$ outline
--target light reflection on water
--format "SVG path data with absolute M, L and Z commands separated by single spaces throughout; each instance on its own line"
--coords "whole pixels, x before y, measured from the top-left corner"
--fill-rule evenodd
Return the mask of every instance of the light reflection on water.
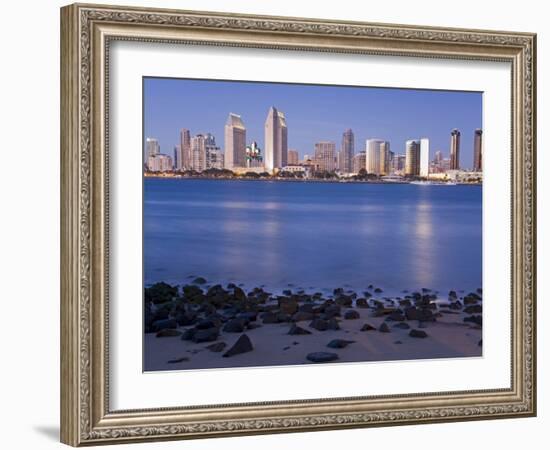
M 442 289 L 474 289 L 481 286 L 481 188 L 476 186 L 431 186 L 363 184 L 238 182 L 234 181 L 145 179 L 144 230 L 145 284 L 162 280 L 183 285 L 191 275 L 201 275 L 213 282 L 237 281 L 249 286 L 265 285 L 279 289 L 291 284 L 297 287 L 331 288 L 345 286 L 360 290 L 373 283 L 389 290 L 416 289 L 423 287 Z

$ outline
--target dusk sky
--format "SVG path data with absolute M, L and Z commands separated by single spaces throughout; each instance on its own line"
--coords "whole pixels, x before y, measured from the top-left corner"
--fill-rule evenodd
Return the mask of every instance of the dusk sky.
M 300 159 L 305 154 L 313 154 L 315 141 L 334 141 L 339 151 L 343 131 L 350 127 L 355 135 L 355 153 L 365 150 L 365 139 L 378 138 L 390 141 L 391 150 L 399 154 L 405 154 L 405 140 L 426 137 L 430 139 L 430 160 L 438 149 L 448 156 L 451 130 L 457 127 L 461 132 L 461 144 L 460 163 L 463 168 L 472 168 L 474 128 L 482 128 L 482 92 L 445 91 L 294 84 L 151 78 L 144 78 L 144 137 L 158 138 L 162 153 L 172 155 L 174 146 L 179 143 L 179 129 L 188 128 L 192 135 L 210 132 L 215 136 L 217 145 L 224 149 L 224 125 L 230 112 L 241 115 L 247 130 L 247 144 L 254 140 L 264 149 L 264 124 L 270 105 L 285 113 L 288 129 L 288 147 L 299 151 Z

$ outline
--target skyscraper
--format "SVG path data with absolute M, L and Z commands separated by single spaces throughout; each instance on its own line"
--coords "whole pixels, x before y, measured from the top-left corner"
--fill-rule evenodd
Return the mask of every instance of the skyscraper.
M 406 140 L 405 165 L 405 175 L 415 176 L 419 175 L 420 171 L 420 141 L 416 140 Z
M 201 172 L 207 168 L 206 165 L 207 158 L 206 157 L 206 139 L 204 135 L 198 134 L 191 139 L 191 168 L 196 171 Z
M 299 164 L 299 156 L 298 151 L 290 149 L 288 151 L 287 165 L 295 165 Z
M 353 173 L 357 174 L 358 173 L 362 170 L 366 170 L 366 152 L 363 151 L 353 156 Z
M 180 152 L 179 165 L 178 169 L 182 170 L 186 170 L 191 168 L 191 140 L 190 131 L 184 128 L 180 130 Z
M 146 159 L 147 161 L 149 157 L 153 157 L 160 153 L 160 146 L 158 140 L 154 138 L 146 138 Z
M 429 138 L 420 138 L 420 150 L 419 173 L 420 177 L 429 177 L 429 165 L 430 167 L 429 158 Z
M 473 170 L 476 172 L 482 172 L 482 129 L 476 129 L 474 133 L 474 159 Z
M 246 167 L 246 129 L 242 121 L 241 116 L 230 112 L 225 127 L 225 146 L 224 153 L 225 163 L 225 168 L 230 170 L 236 167 Z
M 352 173 L 353 169 L 354 143 L 354 132 L 350 129 L 343 131 L 341 149 L 339 155 L 339 169 L 344 173 Z
M 335 149 L 336 147 L 334 142 L 324 141 L 315 143 L 315 163 L 318 168 L 318 170 L 323 171 L 333 172 L 336 168 L 335 159 Z
M 377 175 L 389 173 L 389 151 L 390 145 L 388 141 L 377 139 L 368 139 L 366 142 L 366 167 L 367 173 Z
M 450 155 L 450 170 L 460 170 L 460 131 L 457 129 L 453 129 L 451 132 Z
M 288 150 L 287 143 L 287 129 L 286 120 L 284 114 L 272 106 L 269 110 L 265 123 L 265 167 L 268 172 L 271 172 L 275 169 L 279 169 L 287 165 Z
M 175 170 L 180 170 L 181 168 L 181 147 L 179 144 L 174 147 L 173 154 L 173 165 Z

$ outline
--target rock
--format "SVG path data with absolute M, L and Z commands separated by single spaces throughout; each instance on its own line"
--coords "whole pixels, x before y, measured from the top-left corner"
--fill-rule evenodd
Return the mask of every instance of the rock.
M 243 301 L 247 299 L 247 296 L 243 289 L 237 286 L 235 286 L 233 290 L 233 295 L 235 299 L 239 301 Z
M 330 341 L 327 345 L 327 347 L 334 348 L 344 348 L 348 345 L 355 342 L 356 341 L 350 340 L 339 339 L 335 339 Z
M 328 328 L 328 321 L 321 319 L 317 318 L 310 322 L 309 327 L 313 328 L 319 331 L 326 331 Z
M 195 328 L 198 330 L 203 330 L 218 327 L 221 325 L 221 321 L 217 320 L 209 319 L 202 319 L 196 323 Z
M 386 333 L 391 331 L 387 324 L 388 323 L 383 322 L 380 326 L 378 330 L 381 332 L 382 332 Z
M 405 320 L 405 315 L 399 310 L 397 310 L 392 312 L 388 315 L 387 320 L 395 321 L 399 321 L 401 322 Z
M 153 332 L 157 332 L 164 329 L 173 329 L 177 328 L 178 324 L 176 320 L 172 319 L 166 319 L 162 320 L 158 320 L 152 323 L 151 328 Z
M 246 326 L 247 329 L 251 330 L 262 327 L 262 325 L 258 323 L 254 322 L 249 322 Z
M 359 319 L 360 317 L 359 313 L 357 311 L 353 310 L 347 310 L 344 314 L 344 319 L 347 320 L 352 320 Z
M 236 318 L 244 320 L 246 323 L 256 321 L 258 315 L 257 311 L 245 311 L 247 312 L 242 312 L 237 315 Z
M 201 285 L 206 283 L 208 281 L 204 278 L 202 277 L 198 277 L 193 280 L 194 285 L 195 284 L 197 284 Z
M 329 330 L 338 330 L 340 329 L 338 321 L 334 318 L 332 318 L 327 321 L 327 325 Z
M 280 312 L 288 315 L 292 315 L 298 311 L 298 305 L 297 301 L 285 298 L 285 300 L 280 300 L 279 302 Z
M 290 322 L 292 320 L 292 316 L 290 314 L 282 313 L 284 312 L 279 312 L 277 315 L 277 319 L 278 323 L 286 322 Z
M 338 296 L 335 301 L 336 303 L 337 304 L 341 306 L 348 306 L 346 307 L 352 306 L 353 302 L 353 300 L 351 296 L 347 296 L 347 295 L 342 294 Z
M 425 331 L 421 330 L 413 329 L 409 332 L 409 336 L 411 337 L 418 338 L 424 338 L 428 337 L 428 335 Z
M 156 333 L 156 337 L 158 338 L 165 337 L 174 337 L 181 336 L 182 333 L 179 331 L 175 329 L 162 329 Z
M 369 307 L 368 302 L 369 301 L 365 298 L 360 298 L 356 300 L 356 307 L 361 308 L 367 308 Z
M 213 352 L 220 352 L 225 348 L 227 344 L 224 342 L 218 342 L 213 344 L 212 344 L 205 347 L 207 349 Z
M 195 285 L 184 285 L 182 289 L 184 296 L 188 299 L 192 299 L 201 295 L 203 295 L 203 293 L 202 289 Z
M 218 338 L 219 334 L 219 329 L 217 328 L 210 328 L 206 329 L 196 330 L 192 338 L 192 341 L 196 343 L 214 341 Z
M 223 330 L 224 332 L 235 333 L 241 333 L 243 332 L 245 328 L 246 322 L 244 319 L 235 318 L 230 320 L 224 325 Z
M 292 316 L 292 321 L 296 322 L 309 320 L 309 321 L 314 319 L 315 318 L 315 314 L 311 312 L 299 311 Z
M 373 326 L 367 323 L 366 323 L 361 327 L 360 331 L 373 331 L 377 329 Z
M 174 359 L 167 361 L 167 363 L 172 364 L 179 363 L 187 361 L 189 361 L 189 358 L 187 357 L 183 357 L 175 359 Z
M 177 322 L 179 326 L 186 326 L 191 325 L 195 322 L 197 317 L 195 313 L 189 312 L 181 311 L 174 317 Z
M 394 328 L 405 329 L 410 329 L 410 325 L 408 323 L 404 322 L 400 322 L 396 324 L 395 323 Z
M 326 352 L 312 352 L 314 353 L 310 353 L 305 357 L 310 361 L 316 363 L 320 363 L 333 361 L 338 359 L 338 355 L 334 353 Z
M 384 291 L 380 288 L 376 288 L 375 290 L 374 288 L 374 292 L 378 294 L 383 292 Z
M 333 304 L 329 304 L 325 306 L 323 311 L 325 320 L 333 317 L 340 316 L 341 312 L 341 308 L 340 305 Z
M 290 328 L 289 332 L 287 333 L 290 335 L 307 335 L 311 334 L 311 332 L 295 324 L 293 324 Z
M 278 321 L 277 314 L 276 314 L 272 312 L 266 312 L 261 315 L 262 321 L 265 324 L 271 324 L 278 323 Z
M 399 302 L 399 306 L 403 308 L 408 308 L 412 306 L 412 303 L 410 299 L 400 299 Z
M 184 330 L 181 335 L 181 340 L 192 340 L 193 337 L 196 332 L 196 329 L 194 328 L 190 328 L 185 330 Z
M 159 282 L 154 284 L 151 286 L 144 289 L 144 298 L 146 303 L 151 302 L 155 304 L 161 304 L 167 302 L 171 300 L 178 295 L 178 290 L 177 286 L 172 286 L 168 284 L 163 282 Z
M 470 305 L 466 307 L 465 307 L 463 311 L 467 314 L 481 314 L 482 312 L 482 306 L 480 305 Z
M 282 291 L 282 294 L 286 296 L 290 296 L 292 295 L 292 291 L 288 289 L 286 289 Z
M 394 341 L 394 344 L 402 344 L 402 341 L 396 340 L 398 341 Z
M 462 320 L 465 322 L 469 322 L 474 323 L 480 326 L 482 325 L 482 316 L 480 315 L 471 315 L 473 316 L 466 317 Z
M 310 303 L 299 305 L 298 312 L 301 312 L 314 313 L 314 305 Z
M 457 295 L 456 291 L 452 290 L 448 292 L 448 297 L 450 301 L 453 301 L 457 299 Z
M 242 334 L 235 343 L 228 351 L 223 354 L 223 357 L 230 357 L 235 355 L 244 353 L 249 352 L 253 350 L 253 346 L 250 339 L 246 334 Z

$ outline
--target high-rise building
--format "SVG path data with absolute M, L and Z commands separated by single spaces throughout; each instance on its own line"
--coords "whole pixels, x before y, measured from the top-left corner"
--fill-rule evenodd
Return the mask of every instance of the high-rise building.
M 366 170 L 366 153 L 367 152 L 363 151 L 353 156 L 353 167 L 352 169 L 355 174 L 359 173 L 362 170 Z
M 206 139 L 204 135 L 198 134 L 191 139 L 191 169 L 196 171 L 201 172 L 207 168 L 206 163 L 207 160 L 206 155 Z
M 460 170 L 460 131 L 457 129 L 453 129 L 451 132 L 450 155 L 450 161 L 451 159 L 450 168 L 452 170 Z
M 406 140 L 405 163 L 405 175 L 415 176 L 419 175 L 420 171 L 420 140 Z
M 264 166 L 263 159 L 261 152 L 261 150 L 256 141 L 253 141 L 250 145 L 246 147 L 246 167 L 251 168 L 260 168 Z
M 344 131 L 342 137 L 342 141 L 341 148 L 339 154 L 339 170 L 344 173 L 351 173 L 353 169 L 354 145 L 354 133 L 350 128 Z
M 482 129 L 476 129 L 474 133 L 474 158 L 473 171 L 478 172 L 482 171 Z
M 180 170 L 181 168 L 181 146 L 177 144 L 174 148 L 173 153 L 173 165 L 174 170 Z
M 402 173 L 405 169 L 406 155 L 400 154 L 395 154 L 393 160 L 393 170 L 396 172 Z
M 225 127 L 225 150 L 224 148 L 225 168 L 230 170 L 236 167 L 246 167 L 246 129 L 242 121 L 241 116 L 230 112 Z
M 295 165 L 299 164 L 299 156 L 298 151 L 297 151 L 293 149 L 288 149 L 287 165 Z
M 429 177 L 429 169 L 430 165 L 429 156 L 429 138 L 420 138 L 420 150 L 419 173 L 420 177 Z
M 147 161 L 149 157 L 153 157 L 156 155 L 160 153 L 160 146 L 158 140 L 154 138 L 146 138 L 146 152 L 145 156 Z
M 440 164 L 443 159 L 443 155 L 441 151 L 439 150 L 437 150 L 434 155 L 434 157 L 433 162 L 436 164 Z
M 180 148 L 179 167 L 176 169 L 183 170 L 187 170 L 191 168 L 191 140 L 190 131 L 184 128 L 180 130 L 180 145 L 179 143 Z
M 171 157 L 167 155 L 158 153 L 148 157 L 147 164 L 149 171 L 154 172 L 162 172 L 171 171 L 173 167 L 173 162 Z
M 287 165 L 288 150 L 287 143 L 287 126 L 284 114 L 272 106 L 269 110 L 265 123 L 265 167 L 267 171 L 271 172 L 275 169 L 279 169 Z
M 388 141 L 377 139 L 368 139 L 366 142 L 366 169 L 369 174 L 374 174 L 379 175 L 389 173 L 389 153 L 390 145 Z
M 319 171 L 324 171 L 331 172 L 335 171 L 336 167 L 335 160 L 335 149 L 336 147 L 334 142 L 324 141 L 315 143 L 315 164 Z
M 214 169 L 224 169 L 224 155 L 222 151 L 221 151 L 219 147 L 207 147 L 207 152 L 206 156 L 207 160 L 206 163 L 207 169 L 213 168 Z

